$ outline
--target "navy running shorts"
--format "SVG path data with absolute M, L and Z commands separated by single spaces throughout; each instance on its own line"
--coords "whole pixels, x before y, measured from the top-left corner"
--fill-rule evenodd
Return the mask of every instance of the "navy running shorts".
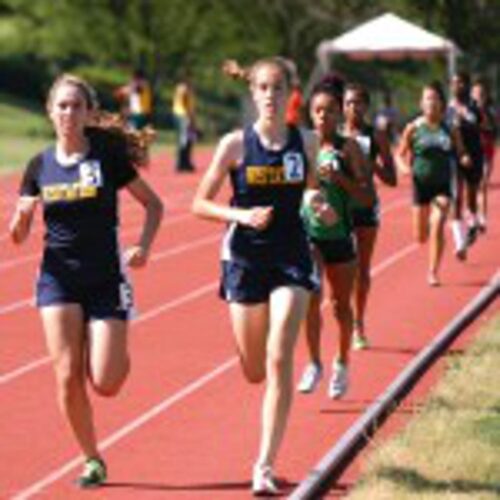
M 329 240 L 311 238 L 312 243 L 320 253 L 322 261 L 327 265 L 348 263 L 356 259 L 356 249 L 354 241 L 352 237 L 346 237 L 344 238 Z
M 76 285 L 64 282 L 51 274 L 42 271 L 36 285 L 36 306 L 41 307 L 62 304 L 79 304 L 83 311 L 85 321 L 96 319 L 109 319 L 113 318 L 126 321 L 131 318 L 133 311 L 133 298 L 132 287 L 123 276 L 90 285 Z
M 306 261 L 300 264 L 280 263 L 252 265 L 241 263 L 237 261 L 221 261 L 222 272 L 219 293 L 220 297 L 226 301 L 247 304 L 254 304 L 268 302 L 271 292 L 280 287 L 293 286 L 301 287 L 309 291 L 317 289 L 318 285 L 314 280 L 318 278 L 313 273 L 312 261 Z

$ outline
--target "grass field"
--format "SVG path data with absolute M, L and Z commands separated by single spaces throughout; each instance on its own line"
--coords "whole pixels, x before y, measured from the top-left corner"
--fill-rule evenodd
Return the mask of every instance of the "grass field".
M 0 94 L 0 175 L 23 168 L 32 156 L 47 146 L 53 138 L 51 126 L 42 108 L 33 107 L 32 103 L 15 99 L 11 97 Z M 170 155 L 174 154 L 175 132 L 171 130 L 158 130 L 156 137 L 151 149 L 152 156 L 166 153 Z M 209 142 L 197 145 L 197 149 L 212 148 L 214 143 Z
M 24 166 L 31 156 L 42 148 L 47 143 L 51 136 L 51 129 L 41 107 L 37 108 L 28 102 L 13 99 L 0 94 L 0 174 Z
M 466 499 L 483 500 L 500 498 L 500 395 L 499 387 L 500 345 L 500 313 L 482 331 L 470 349 L 462 357 L 454 356 L 450 358 L 445 376 L 433 392 L 423 408 L 400 434 L 386 443 L 380 443 L 367 459 L 364 473 L 358 485 L 349 496 L 349 500 L 411 500 Z

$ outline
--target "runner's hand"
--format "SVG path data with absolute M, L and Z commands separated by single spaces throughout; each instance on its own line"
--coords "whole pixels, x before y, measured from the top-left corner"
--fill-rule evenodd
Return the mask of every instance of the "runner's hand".
M 18 200 L 14 214 L 9 224 L 9 233 L 13 242 L 16 244 L 22 243 L 27 237 L 29 233 L 32 219 L 36 204 L 37 202 L 35 197 L 22 197 Z
M 338 222 L 338 218 L 337 214 L 333 208 L 327 202 L 324 196 L 320 191 L 314 190 L 307 190 L 304 196 L 304 203 L 310 207 L 314 215 L 324 223 L 325 225 L 330 226 Z
M 470 156 L 468 155 L 470 154 L 464 153 L 460 158 L 460 164 L 465 168 L 471 168 L 472 166 L 472 161 Z
M 239 223 L 245 226 L 248 226 L 258 230 L 262 230 L 266 228 L 270 223 L 272 218 L 273 212 L 273 208 L 268 206 L 269 207 L 256 207 L 249 209 L 241 210 L 238 220 Z
M 317 173 L 319 178 L 325 181 L 329 182 L 333 182 L 333 180 L 335 173 L 332 167 L 331 163 L 324 163 L 326 164 L 319 165 L 317 169 Z
M 331 226 L 338 222 L 339 219 L 335 210 L 328 203 L 324 202 L 317 207 L 313 207 L 314 214 L 327 226 Z
M 136 245 L 129 248 L 124 252 L 124 259 L 126 264 L 130 267 L 135 268 L 139 268 L 144 267 L 147 262 L 148 258 L 148 254 L 140 245 Z

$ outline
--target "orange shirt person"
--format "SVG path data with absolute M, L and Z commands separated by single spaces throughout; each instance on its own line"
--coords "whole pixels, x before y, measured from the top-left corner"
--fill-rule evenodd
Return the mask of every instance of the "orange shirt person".
M 286 107 L 285 120 L 288 125 L 299 126 L 302 122 L 303 118 L 302 115 L 302 111 L 304 103 L 302 92 L 300 88 L 300 85 L 297 81 L 293 86 L 287 101 Z

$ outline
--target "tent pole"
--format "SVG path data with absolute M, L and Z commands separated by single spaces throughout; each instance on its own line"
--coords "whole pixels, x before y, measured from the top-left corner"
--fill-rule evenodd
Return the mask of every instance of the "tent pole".
M 448 79 L 451 83 L 451 80 L 453 76 L 456 72 L 456 64 L 457 52 L 456 50 L 453 46 L 448 52 Z

